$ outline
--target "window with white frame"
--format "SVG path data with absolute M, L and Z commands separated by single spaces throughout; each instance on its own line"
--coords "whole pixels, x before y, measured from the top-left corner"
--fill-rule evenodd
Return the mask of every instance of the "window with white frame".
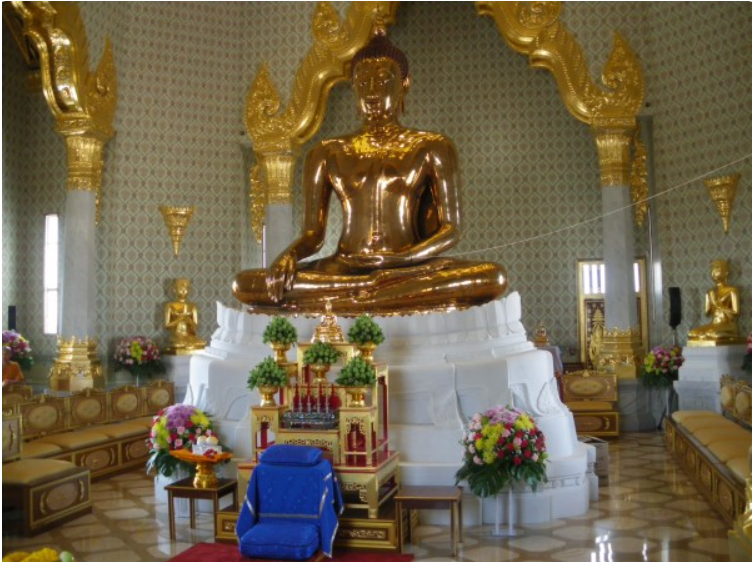
M 59 216 L 55 214 L 47 214 L 45 218 L 44 274 L 44 334 L 58 334 L 59 273 Z

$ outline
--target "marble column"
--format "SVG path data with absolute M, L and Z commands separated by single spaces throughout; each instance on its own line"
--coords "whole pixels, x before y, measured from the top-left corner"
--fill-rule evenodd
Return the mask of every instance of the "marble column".
M 285 250 L 295 237 L 295 233 L 293 217 L 292 192 L 293 176 L 297 155 L 296 151 L 283 151 L 281 152 L 270 152 L 263 154 L 260 160 L 265 174 L 267 186 L 267 207 L 265 213 L 265 228 L 264 245 L 265 267 L 269 266 L 281 252 Z
M 635 122 L 627 122 L 595 126 L 594 130 L 601 170 L 603 226 L 603 252 L 606 274 L 605 317 L 605 332 L 603 338 L 603 347 L 597 362 L 599 370 L 618 374 L 622 378 L 636 378 L 641 361 L 640 353 L 641 342 L 639 333 L 633 265 L 635 257 L 633 225 L 633 211 L 630 193 L 630 151 Z
M 61 292 L 62 297 L 59 333 L 62 338 L 69 339 L 73 337 L 83 339 L 95 335 L 96 309 L 96 259 L 95 236 L 96 193 L 92 191 L 70 190 L 67 194 L 63 219 L 63 228 Z
M 49 379 L 52 390 L 75 391 L 94 386 L 102 381 L 102 367 L 97 355 L 96 322 L 96 229 L 99 195 L 101 190 L 104 146 L 107 138 L 95 133 L 83 134 L 77 131 L 70 134 L 63 132 L 66 142 L 68 161 L 67 195 L 64 214 L 62 218 L 63 230 L 61 285 L 61 313 L 59 317 L 58 356 L 53 365 Z

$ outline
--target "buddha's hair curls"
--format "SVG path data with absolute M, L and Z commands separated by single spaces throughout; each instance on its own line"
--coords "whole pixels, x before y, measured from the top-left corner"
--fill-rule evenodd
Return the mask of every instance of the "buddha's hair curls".
M 402 79 L 405 84 L 408 79 L 409 73 L 408 59 L 405 54 L 392 43 L 388 38 L 384 27 L 378 26 L 369 42 L 356 53 L 351 62 L 351 77 L 352 77 L 359 62 L 369 59 L 387 58 L 395 62 L 400 67 Z

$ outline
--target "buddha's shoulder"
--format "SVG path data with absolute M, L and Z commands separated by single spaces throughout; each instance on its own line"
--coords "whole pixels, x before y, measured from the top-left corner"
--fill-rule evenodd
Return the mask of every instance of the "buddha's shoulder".
M 435 132 L 407 128 L 403 128 L 397 136 L 393 137 L 390 141 L 408 142 L 412 144 L 434 144 L 438 146 L 445 146 L 454 147 L 453 142 L 447 137 L 439 133 Z M 362 132 L 357 132 L 339 137 L 323 140 L 314 146 L 311 150 L 324 151 L 334 151 L 351 148 L 354 144 L 363 142 L 364 138 L 369 137 L 369 135 Z

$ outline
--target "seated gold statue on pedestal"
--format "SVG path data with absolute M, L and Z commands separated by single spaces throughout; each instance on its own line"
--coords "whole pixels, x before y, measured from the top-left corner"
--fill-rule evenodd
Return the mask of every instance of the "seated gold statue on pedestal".
M 712 262 L 711 277 L 717 286 L 707 292 L 705 302 L 705 314 L 713 317 L 711 322 L 692 329 L 688 334 L 688 346 L 710 346 L 742 343 L 744 339 L 740 337 L 736 318 L 740 315 L 740 297 L 738 287 L 727 285 L 728 271 L 728 263 L 724 260 L 716 260 Z
M 483 304 L 501 296 L 506 287 L 505 270 L 497 264 L 444 258 L 439 255 L 456 245 L 460 236 L 459 175 L 456 151 L 452 142 L 440 134 L 409 129 L 399 125 L 398 117 L 409 83 L 407 58 L 386 37 L 381 28 L 352 61 L 352 80 L 363 125 L 361 132 L 321 142 L 308 153 L 303 174 L 304 213 L 302 234 L 267 269 L 246 270 L 238 274 L 232 288 L 236 297 L 256 312 L 278 313 L 282 310 L 314 314 L 322 311 L 324 299 L 331 299 L 333 312 L 351 317 L 366 312 L 383 315 L 450 310 Z M 343 207 L 343 229 L 336 252 L 328 258 L 307 262 L 301 262 L 321 249 L 324 242 L 329 202 L 333 191 Z
M 195 304 L 187 300 L 190 284 L 189 279 L 179 278 L 174 281 L 173 289 L 177 300 L 166 304 L 164 309 L 165 313 L 165 328 L 170 331 L 169 344 L 162 352 L 167 355 L 183 355 L 202 349 L 206 346 L 206 342 L 197 337 L 198 319 L 198 311 Z

